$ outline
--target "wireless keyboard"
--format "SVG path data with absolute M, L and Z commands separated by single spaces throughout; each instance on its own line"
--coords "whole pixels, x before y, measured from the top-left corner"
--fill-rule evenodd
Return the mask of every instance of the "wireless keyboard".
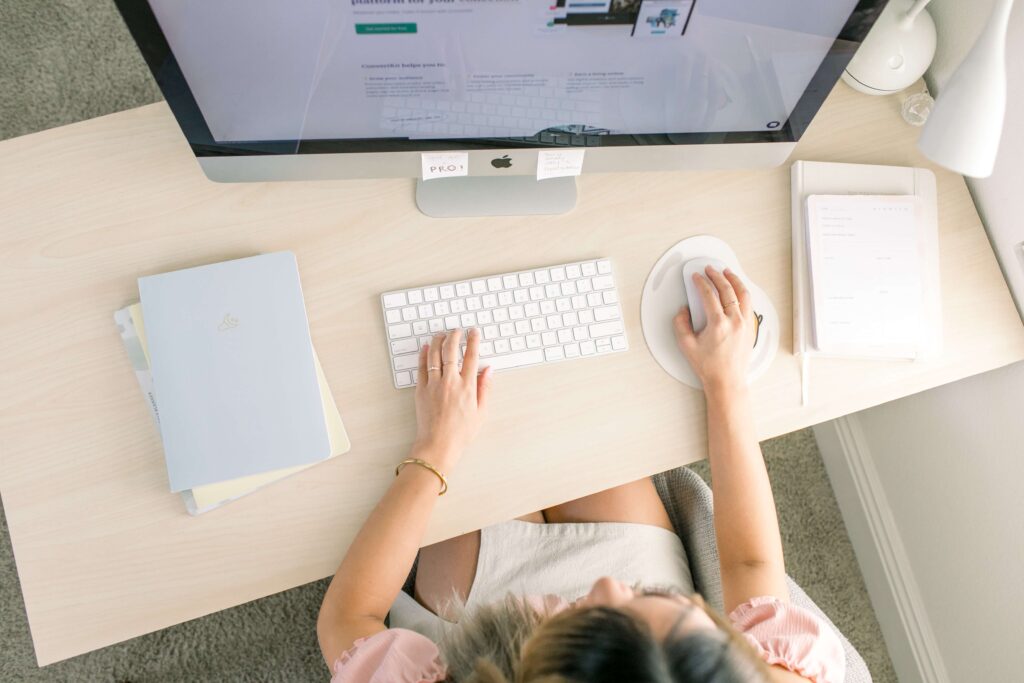
M 417 379 L 419 349 L 430 341 L 434 334 L 455 329 L 480 328 L 480 369 L 490 366 L 497 370 L 536 365 L 627 350 L 628 346 L 611 264 L 606 258 L 458 281 L 385 293 L 381 297 L 395 388 L 413 387 Z

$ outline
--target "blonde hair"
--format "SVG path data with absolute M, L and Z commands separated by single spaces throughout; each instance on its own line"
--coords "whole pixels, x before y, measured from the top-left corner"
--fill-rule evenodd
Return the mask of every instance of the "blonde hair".
M 458 605 L 459 624 L 442 639 L 441 647 L 448 666 L 448 682 L 454 683 L 574 683 L 578 681 L 607 680 L 650 681 L 656 683 L 682 683 L 693 681 L 731 683 L 768 681 L 768 668 L 755 651 L 721 614 L 706 605 L 697 594 L 692 597 L 719 628 L 715 631 L 701 631 L 657 641 L 646 624 L 623 610 L 605 607 L 571 609 L 554 615 L 536 609 L 521 598 L 510 595 L 498 602 L 478 608 L 471 614 L 466 613 L 463 605 Z

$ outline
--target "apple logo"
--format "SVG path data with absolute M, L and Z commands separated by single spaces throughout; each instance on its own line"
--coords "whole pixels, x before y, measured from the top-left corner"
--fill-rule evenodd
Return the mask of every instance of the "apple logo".
M 512 161 L 507 154 L 500 158 L 496 158 L 491 160 L 491 165 L 496 168 L 510 168 L 512 164 Z

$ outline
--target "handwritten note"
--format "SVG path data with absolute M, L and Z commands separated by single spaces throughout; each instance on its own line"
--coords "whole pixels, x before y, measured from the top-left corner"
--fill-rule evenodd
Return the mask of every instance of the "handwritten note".
M 544 150 L 538 151 L 537 180 L 560 177 L 580 175 L 584 159 L 585 149 L 571 149 Z
M 421 154 L 422 176 L 423 181 L 437 178 L 463 176 L 468 175 L 468 168 L 469 164 L 467 152 L 445 152 L 443 153 L 425 153 Z

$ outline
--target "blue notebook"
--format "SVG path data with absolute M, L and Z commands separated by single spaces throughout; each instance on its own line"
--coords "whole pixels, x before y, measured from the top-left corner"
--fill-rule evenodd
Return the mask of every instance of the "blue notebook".
M 289 252 L 279 252 L 140 278 L 139 288 L 149 345 L 154 395 L 160 406 L 161 430 L 171 490 L 178 491 L 245 476 L 320 461 L 330 456 L 331 450 L 295 256 Z

